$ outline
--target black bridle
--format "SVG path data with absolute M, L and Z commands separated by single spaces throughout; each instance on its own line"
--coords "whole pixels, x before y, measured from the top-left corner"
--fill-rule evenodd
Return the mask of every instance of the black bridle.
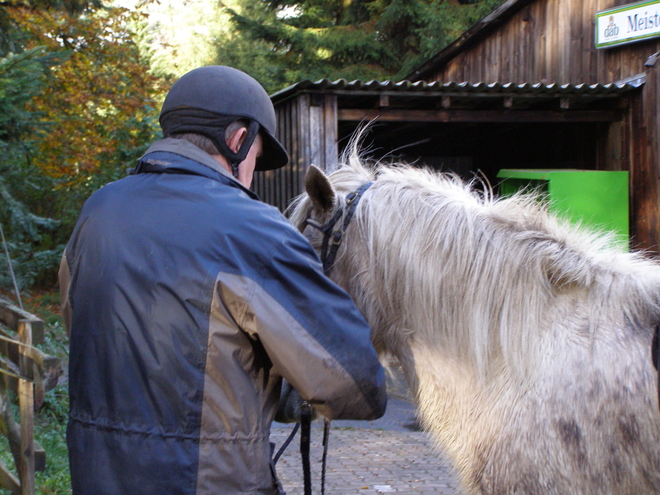
M 323 266 L 324 272 L 327 276 L 333 265 L 344 235 L 353 216 L 357 206 L 363 194 L 373 183 L 372 181 L 362 185 L 355 191 L 348 194 L 346 198 L 346 204 L 345 208 L 339 208 L 326 224 L 322 225 L 315 221 L 309 218 L 305 220 L 305 224 L 317 229 L 323 234 L 323 238 L 320 255 Z M 339 229 L 335 230 L 335 226 L 343 216 L 344 218 L 343 223 Z

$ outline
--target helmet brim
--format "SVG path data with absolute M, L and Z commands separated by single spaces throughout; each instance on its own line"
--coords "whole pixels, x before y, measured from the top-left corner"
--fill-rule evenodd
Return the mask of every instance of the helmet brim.
M 285 166 L 289 162 L 289 157 L 286 151 L 283 147 L 267 130 L 262 127 L 261 133 L 263 146 L 261 156 L 257 159 L 255 171 L 265 171 L 278 169 Z

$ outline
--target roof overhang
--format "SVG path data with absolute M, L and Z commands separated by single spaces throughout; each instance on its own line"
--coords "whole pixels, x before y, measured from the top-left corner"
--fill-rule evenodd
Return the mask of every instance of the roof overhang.
M 377 118 L 381 122 L 572 122 L 580 121 L 607 122 L 621 120 L 624 110 L 620 100 L 622 96 L 638 89 L 645 83 L 644 73 L 624 81 L 606 84 L 554 84 L 474 83 L 407 81 L 396 82 L 330 80 L 324 79 L 316 82 L 302 81 L 272 95 L 271 99 L 276 107 L 288 100 L 302 94 L 323 95 L 335 95 L 337 100 L 337 120 L 342 121 L 359 121 Z

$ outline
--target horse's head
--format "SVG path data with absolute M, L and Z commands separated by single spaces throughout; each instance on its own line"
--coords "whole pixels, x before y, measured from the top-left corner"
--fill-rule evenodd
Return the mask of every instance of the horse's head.
M 378 194 L 379 184 L 374 170 L 365 165 L 354 147 L 351 155 L 344 155 L 343 163 L 334 173 L 327 175 L 316 167 L 310 166 L 305 181 L 305 193 L 298 197 L 289 209 L 289 219 L 306 237 L 320 256 L 326 272 L 336 282 L 348 292 L 372 327 L 374 345 L 379 353 L 390 353 L 384 343 L 380 329 L 385 327 L 383 307 L 374 299 L 379 292 L 373 289 L 375 285 L 381 285 L 374 277 L 374 266 L 377 262 L 371 237 L 370 225 L 373 216 L 369 210 L 374 204 L 372 198 Z
M 329 176 L 313 165 L 309 168 L 305 181 L 305 193 L 298 197 L 289 209 L 289 219 L 310 241 L 323 260 L 335 245 L 337 250 L 342 243 L 342 239 L 354 215 L 355 211 L 363 193 L 374 180 L 374 173 L 364 166 L 357 155 L 347 155 L 345 162 L 339 169 Z M 330 266 L 325 266 L 326 272 L 330 271 Z

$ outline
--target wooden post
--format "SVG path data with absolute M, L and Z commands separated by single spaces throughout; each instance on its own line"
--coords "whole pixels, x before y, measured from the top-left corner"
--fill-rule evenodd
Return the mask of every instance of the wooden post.
M 20 463 L 17 467 L 21 484 L 21 495 L 35 495 L 35 466 L 33 422 L 34 405 L 33 388 L 32 382 L 21 378 L 18 382 L 18 393 L 20 413 L 21 447 Z M 21 346 L 20 353 L 20 368 L 22 376 L 33 376 L 33 362 L 28 347 Z M 32 346 L 32 329 L 30 320 L 20 320 L 18 327 L 19 341 L 27 346 Z

